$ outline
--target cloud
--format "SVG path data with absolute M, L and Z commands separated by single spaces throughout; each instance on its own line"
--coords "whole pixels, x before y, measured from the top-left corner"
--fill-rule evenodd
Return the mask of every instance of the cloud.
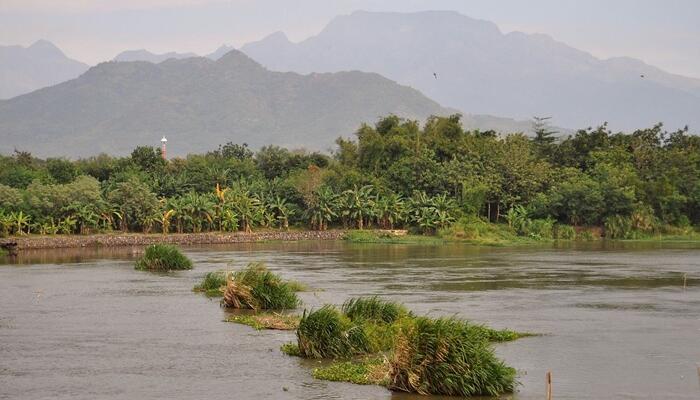
M 215 3 L 231 3 L 237 1 L 215 0 L 3 0 L 0 3 L 0 12 L 105 12 L 123 10 L 132 10 L 162 8 L 175 8 L 185 6 L 200 6 Z

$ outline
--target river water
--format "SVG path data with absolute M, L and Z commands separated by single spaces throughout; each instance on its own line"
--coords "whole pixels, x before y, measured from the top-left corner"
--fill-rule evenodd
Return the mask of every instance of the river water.
M 316 362 L 289 357 L 279 352 L 280 344 L 295 339 L 292 332 L 256 331 L 246 326 L 222 322 L 226 315 L 216 301 L 190 291 L 206 272 L 231 266 L 240 267 L 252 261 L 264 261 L 270 269 L 318 290 L 300 293 L 306 307 L 343 302 L 347 297 L 377 294 L 403 302 L 417 313 L 435 316 L 454 315 L 499 327 L 544 334 L 496 346 L 497 354 L 518 370 L 520 385 L 511 399 L 545 399 L 545 372 L 552 371 L 554 399 L 700 399 L 700 384 L 697 369 L 700 358 L 700 245 L 614 244 L 597 243 L 558 247 L 487 248 L 462 245 L 357 245 L 340 242 L 297 242 L 195 247 L 185 249 L 196 265 L 192 271 L 163 274 L 134 271 L 132 249 L 70 250 L 26 253 L 16 260 L 0 260 L 0 375 L 0 399 L 403 399 L 424 397 L 393 393 L 381 387 L 317 381 L 310 376 Z

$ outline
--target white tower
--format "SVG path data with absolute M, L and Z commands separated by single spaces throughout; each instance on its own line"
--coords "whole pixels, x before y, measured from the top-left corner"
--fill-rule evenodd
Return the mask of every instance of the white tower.
M 165 136 L 163 136 L 161 140 L 161 145 L 162 143 L 161 150 L 161 154 L 163 159 L 165 160 L 166 158 L 166 146 L 167 140 Z

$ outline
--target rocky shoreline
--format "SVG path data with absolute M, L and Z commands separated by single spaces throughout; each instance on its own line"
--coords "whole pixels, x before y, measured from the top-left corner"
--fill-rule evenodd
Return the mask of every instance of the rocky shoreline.
M 273 241 L 335 240 L 344 238 L 346 230 L 328 230 L 326 231 L 264 231 L 248 233 L 239 232 L 233 233 L 220 233 L 216 232 L 177 234 L 140 234 L 136 233 L 120 234 L 121 233 L 89 235 L 84 236 L 76 235 L 37 236 L 17 237 L 0 239 L 0 248 L 20 250 L 96 247 L 143 246 L 158 243 L 164 243 L 184 245 L 242 243 Z

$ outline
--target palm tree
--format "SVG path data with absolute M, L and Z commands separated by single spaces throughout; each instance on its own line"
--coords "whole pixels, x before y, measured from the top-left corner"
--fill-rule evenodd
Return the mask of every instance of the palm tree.
M 14 225 L 12 215 L 11 213 L 7 214 L 0 210 L 0 236 L 5 236 L 9 235 Z
M 170 226 L 172 217 L 175 213 L 175 210 L 171 209 L 162 212 L 160 216 L 160 222 L 162 229 L 162 233 L 165 235 L 169 233 Z
M 77 222 L 75 218 L 71 216 L 68 216 L 58 222 L 58 232 L 62 234 L 69 234 L 73 233 L 77 224 Z
M 210 225 L 213 221 L 212 217 L 213 211 L 214 203 L 210 196 L 197 194 L 196 192 L 191 192 L 182 197 L 183 205 L 183 211 L 185 215 L 185 220 L 189 221 L 192 224 L 194 233 L 198 233 L 202 231 L 204 221 L 208 221 Z

